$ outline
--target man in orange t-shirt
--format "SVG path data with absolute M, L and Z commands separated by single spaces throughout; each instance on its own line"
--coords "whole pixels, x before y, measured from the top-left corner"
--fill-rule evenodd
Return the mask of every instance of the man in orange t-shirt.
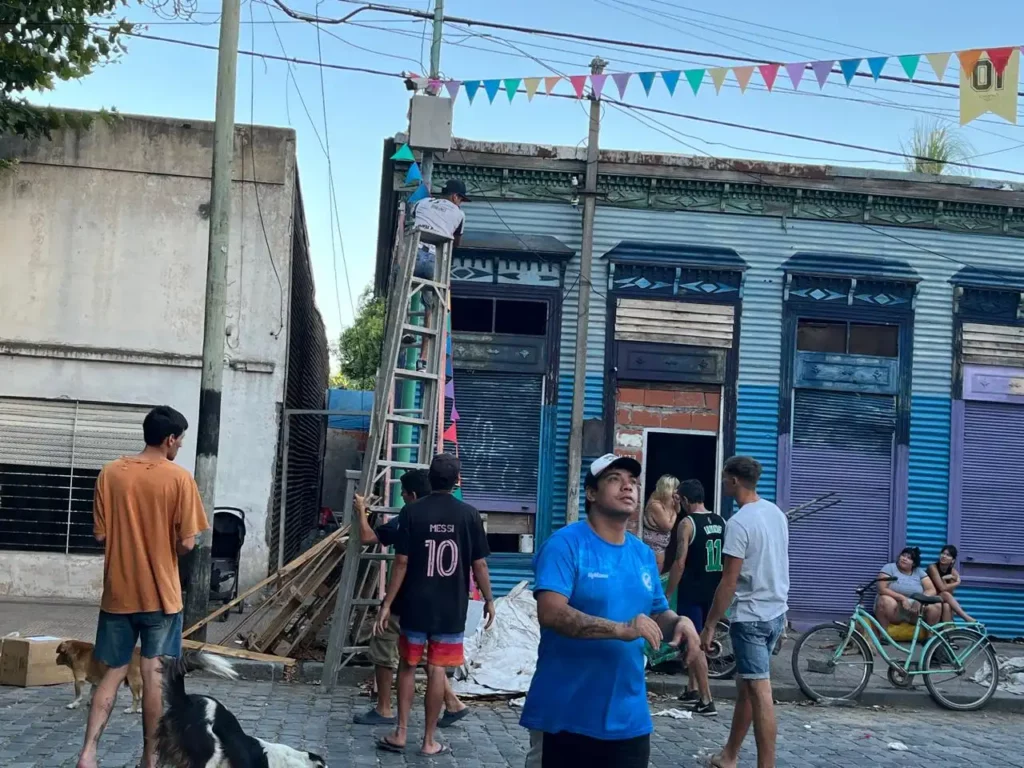
M 162 709 L 160 656 L 178 657 L 181 652 L 183 605 L 177 558 L 193 550 L 196 535 L 210 527 L 196 484 L 190 473 L 174 462 L 189 424 L 182 414 L 168 406 L 153 408 L 142 423 L 146 447 L 140 454 L 115 460 L 106 465 L 97 478 L 94 499 L 94 536 L 105 546 L 104 587 L 96 636 L 95 659 L 110 667 L 94 693 L 90 709 L 86 737 L 77 768 L 97 768 L 97 743 L 110 715 L 119 687 L 123 684 L 136 643 L 141 640 L 144 738 L 143 768 L 156 768 L 155 735 Z

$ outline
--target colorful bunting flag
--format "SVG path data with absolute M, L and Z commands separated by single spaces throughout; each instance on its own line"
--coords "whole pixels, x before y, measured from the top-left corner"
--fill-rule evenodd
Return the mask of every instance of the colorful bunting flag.
M 742 67 L 734 67 L 733 72 L 739 85 L 742 94 L 744 93 L 749 84 L 754 70 L 754 66 L 744 66 Z
M 661 74 L 663 80 L 668 90 L 670 95 L 674 95 L 675 90 L 681 73 L 680 71 L 663 71 Z
M 450 80 L 445 83 L 445 86 L 450 97 L 453 101 L 456 100 L 460 89 L 461 81 L 455 80 Z
M 453 404 L 450 417 L 453 423 L 459 421 L 461 418 L 453 402 Z
M 819 89 L 823 89 L 825 83 L 835 64 L 835 61 L 816 61 L 811 64 L 815 76 L 819 85 Z
M 612 75 L 613 80 L 617 86 L 620 98 L 624 98 L 625 96 L 626 89 L 632 73 L 617 73 Z
M 559 76 L 549 76 L 544 78 L 545 86 L 545 91 L 548 95 L 552 94 L 555 87 L 562 78 Z
M 720 93 L 728 72 L 728 68 L 719 67 L 709 69 L 708 72 L 715 87 L 716 93 Z
M 465 81 L 464 86 L 468 99 L 471 105 L 481 85 L 481 81 Z
M 605 74 L 593 74 L 591 77 L 592 92 L 595 98 L 600 99 L 605 84 L 608 76 Z
M 454 399 L 455 395 L 454 384 L 454 380 L 449 380 L 445 386 L 444 392 L 444 396 L 449 399 Z
M 483 86 L 489 100 L 492 104 L 500 88 L 501 81 L 497 79 L 491 79 L 483 81 Z
M 411 149 L 407 144 L 403 144 L 391 157 L 390 159 L 396 161 L 402 161 L 415 162 L 415 157 Z
M 839 65 L 845 80 L 846 85 L 850 85 L 857 72 L 862 60 L 860 59 L 848 59 L 846 60 L 840 60 Z
M 766 64 L 757 66 L 762 77 L 769 92 L 771 92 L 777 77 L 780 68 L 780 64 Z
M 642 72 L 637 74 L 641 81 L 647 95 L 649 96 L 657 73 L 651 72 Z
M 586 75 L 576 75 L 574 76 L 570 76 L 569 79 L 574 89 L 578 99 L 582 99 L 584 94 L 584 88 L 586 83 L 587 77 Z
M 541 80 L 538 76 L 531 78 L 525 78 L 524 83 L 528 99 L 531 102 L 539 87 Z
M 963 58 L 961 58 L 961 70 L 959 74 L 960 108 L 960 121 L 962 126 L 989 111 L 1013 124 L 1017 124 L 1018 96 L 1018 87 L 1001 87 L 1001 79 L 1016 85 L 1019 79 L 1020 55 L 1019 49 L 1011 49 L 1011 54 L 1005 64 L 1002 78 L 992 76 L 986 77 L 979 77 L 981 70 L 979 63 L 988 63 L 980 58 L 970 70 L 963 68 Z M 985 58 L 991 62 L 991 51 Z M 996 66 L 992 62 L 992 70 Z
M 800 83 L 807 65 L 806 63 L 790 63 L 785 65 L 785 68 L 793 86 L 794 90 L 798 89 Z
M 691 69 L 684 72 L 686 78 L 690 85 L 694 94 L 696 96 L 703 81 L 706 70 L 704 69 Z
M 904 71 L 909 79 L 913 80 L 915 74 L 919 65 L 920 59 L 920 55 L 902 55 L 898 57 Z
M 995 70 L 997 75 L 1002 76 L 1013 53 L 1017 49 L 1010 47 L 1003 48 L 987 49 L 987 55 Z
M 937 78 L 941 82 L 943 80 L 951 55 L 950 53 L 933 53 L 926 56 Z
M 457 434 L 457 427 L 454 421 L 444 432 L 442 436 L 443 440 L 447 442 L 458 443 Z
M 889 58 L 883 55 L 882 57 L 876 57 L 868 58 L 867 61 L 869 69 L 875 82 L 877 82 Z
M 408 203 L 413 204 L 428 197 L 429 197 L 429 190 L 425 184 L 421 183 L 416 190 L 412 193 L 408 199 Z
M 957 52 L 958 57 L 962 72 L 969 75 L 972 74 L 982 54 L 981 50 L 975 49 Z
M 412 162 L 409 167 L 405 180 L 405 185 L 410 185 L 417 182 L 422 181 L 422 175 L 419 167 L 416 162 Z
M 515 96 L 522 81 L 522 78 L 510 78 L 504 80 L 505 89 L 510 103 L 511 103 Z

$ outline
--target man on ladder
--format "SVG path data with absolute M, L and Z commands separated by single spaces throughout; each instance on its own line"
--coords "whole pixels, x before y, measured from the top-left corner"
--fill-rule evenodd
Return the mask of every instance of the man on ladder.
M 440 197 L 423 199 L 414 205 L 412 213 L 416 227 L 444 236 L 452 240 L 454 247 L 458 247 L 463 233 L 465 214 L 461 209 L 462 203 L 469 201 L 464 183 L 459 179 L 450 179 L 444 186 Z M 436 258 L 436 247 L 422 242 L 416 257 L 415 277 L 430 278 L 434 273 L 434 262 Z

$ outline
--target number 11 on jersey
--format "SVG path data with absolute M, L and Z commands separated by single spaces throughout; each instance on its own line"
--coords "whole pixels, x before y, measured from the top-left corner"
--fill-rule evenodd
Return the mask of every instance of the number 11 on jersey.
M 722 561 L 722 539 L 709 539 L 706 543 L 706 572 L 720 572 L 723 570 Z

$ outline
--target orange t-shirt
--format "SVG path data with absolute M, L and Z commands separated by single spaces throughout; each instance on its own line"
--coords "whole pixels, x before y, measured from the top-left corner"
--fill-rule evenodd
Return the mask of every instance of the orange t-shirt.
M 119 614 L 162 611 L 166 614 L 176 614 L 183 609 L 176 544 L 207 529 L 209 525 L 195 480 L 187 470 L 169 460 L 153 461 L 139 457 L 123 457 L 107 464 L 98 476 L 94 498 L 94 534 L 105 539 L 104 587 L 101 608 L 105 612 Z

